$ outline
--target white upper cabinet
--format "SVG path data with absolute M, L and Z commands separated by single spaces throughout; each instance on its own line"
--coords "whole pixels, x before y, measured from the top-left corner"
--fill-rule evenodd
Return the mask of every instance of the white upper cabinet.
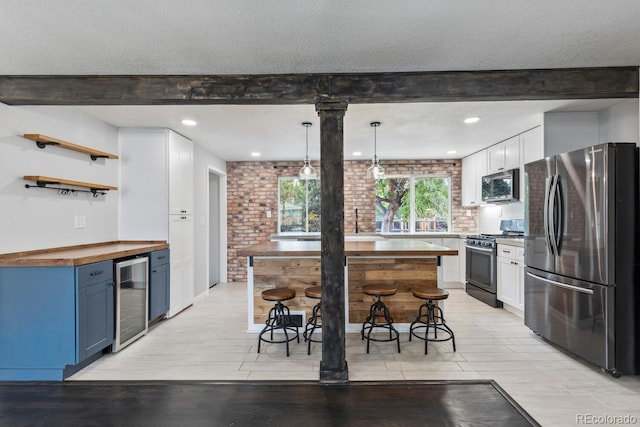
M 487 150 L 483 150 L 462 159 L 462 206 L 479 206 L 482 202 L 482 186 L 481 177 L 487 174 Z
M 543 148 L 544 150 L 541 127 L 539 126 L 521 134 L 521 140 L 522 166 L 528 163 L 544 158 Z
M 520 136 L 518 135 L 513 137 L 492 146 L 487 149 L 488 155 L 488 160 L 487 173 L 490 174 L 500 172 L 506 170 L 515 169 L 520 167 Z
M 169 214 L 192 214 L 193 208 L 193 147 L 191 141 L 174 132 L 169 132 Z

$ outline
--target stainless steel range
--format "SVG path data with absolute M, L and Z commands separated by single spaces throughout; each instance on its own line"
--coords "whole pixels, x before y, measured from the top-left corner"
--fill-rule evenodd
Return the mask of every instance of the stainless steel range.
M 494 307 L 502 307 L 502 303 L 497 298 L 497 251 L 496 236 L 483 234 L 471 235 L 466 238 L 466 292 L 470 295 Z
M 501 234 L 485 234 L 471 235 L 466 238 L 466 292 L 470 295 L 494 307 L 502 307 L 502 302 L 497 299 L 497 244 L 496 239 L 500 237 L 519 238 L 523 237 L 524 233 L 524 220 L 502 220 L 500 224 Z

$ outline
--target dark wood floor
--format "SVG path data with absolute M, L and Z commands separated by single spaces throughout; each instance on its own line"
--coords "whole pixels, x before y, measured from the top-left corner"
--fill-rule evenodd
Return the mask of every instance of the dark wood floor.
M 538 426 L 536 422 L 525 412 L 496 384 L 490 381 L 353 383 L 337 385 L 323 385 L 313 382 L 78 382 L 56 383 L 0 383 L 0 425 L 5 426 L 235 426 L 471 426 Z

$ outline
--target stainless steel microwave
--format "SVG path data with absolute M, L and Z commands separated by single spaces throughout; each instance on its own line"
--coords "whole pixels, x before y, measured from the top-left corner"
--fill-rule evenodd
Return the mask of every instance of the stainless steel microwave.
M 519 169 L 513 169 L 482 177 L 482 202 L 502 202 L 515 201 L 519 199 Z

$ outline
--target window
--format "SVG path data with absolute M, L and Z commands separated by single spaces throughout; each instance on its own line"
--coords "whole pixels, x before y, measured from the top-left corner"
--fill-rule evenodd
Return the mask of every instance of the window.
M 295 232 L 320 232 L 320 199 L 321 197 L 320 180 L 316 179 L 310 180 L 303 180 L 296 178 L 279 178 L 279 198 L 278 229 L 280 233 Z
M 449 177 L 410 176 L 391 176 L 376 181 L 376 232 L 445 232 L 450 230 L 450 181 Z

